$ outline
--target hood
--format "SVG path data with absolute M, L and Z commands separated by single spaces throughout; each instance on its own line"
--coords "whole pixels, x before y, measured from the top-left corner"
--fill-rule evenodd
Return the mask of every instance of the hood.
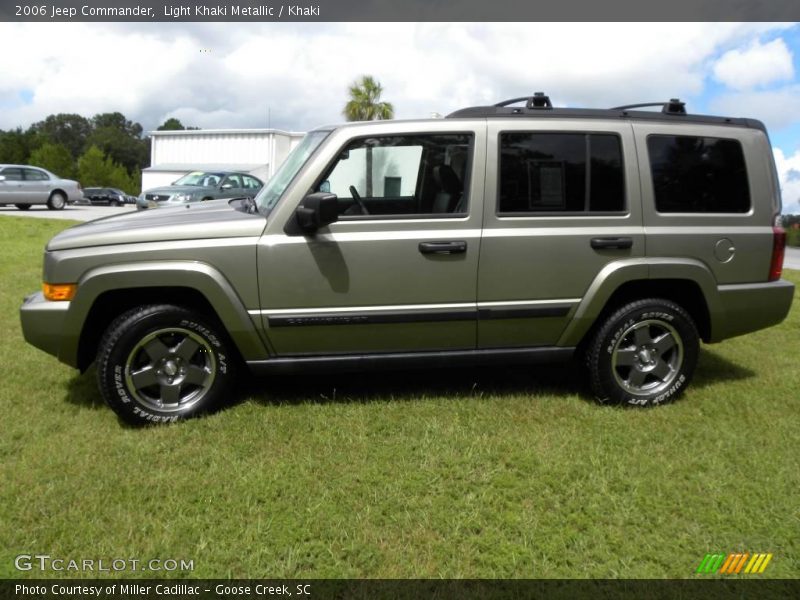
M 214 189 L 202 186 L 180 185 L 171 185 L 169 186 L 165 186 L 149 189 L 144 192 L 144 194 L 150 194 L 169 195 L 179 193 L 190 193 L 197 192 L 204 189 Z
M 131 212 L 102 218 L 69 228 L 54 236 L 47 245 L 47 251 L 107 245 L 217 238 L 261 236 L 267 220 L 261 214 L 249 214 L 230 207 L 228 199 L 183 205 L 155 210 Z

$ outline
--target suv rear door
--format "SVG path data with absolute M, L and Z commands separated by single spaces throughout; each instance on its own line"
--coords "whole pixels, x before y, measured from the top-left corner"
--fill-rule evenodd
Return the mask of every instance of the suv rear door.
M 637 161 L 630 124 L 602 120 L 523 118 L 512 121 L 488 119 L 486 197 L 478 283 L 478 344 L 480 348 L 526 347 L 555 345 L 591 284 L 613 263 L 642 257 L 645 251 Z
M 484 189 L 485 129 L 483 123 L 442 121 L 425 124 L 421 132 L 419 124 L 365 125 L 335 130 L 299 175 L 269 219 L 257 251 L 263 325 L 274 352 L 279 355 L 390 352 L 476 348 L 476 285 Z M 339 195 L 339 220 L 311 235 L 289 234 L 296 207 L 307 193 L 328 190 Z M 358 200 L 368 208 L 369 214 L 361 215 Z

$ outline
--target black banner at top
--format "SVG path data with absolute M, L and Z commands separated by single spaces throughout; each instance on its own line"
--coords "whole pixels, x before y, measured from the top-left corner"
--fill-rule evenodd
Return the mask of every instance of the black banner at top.
M 214 2 L 203 0 L 60 0 L 53 2 L 4 0 L 0 6 L 0 21 L 35 22 L 149 22 L 451 22 L 538 22 L 685 21 L 800 21 L 800 3 L 796 0 L 452 0 L 278 0 L 221 0 Z

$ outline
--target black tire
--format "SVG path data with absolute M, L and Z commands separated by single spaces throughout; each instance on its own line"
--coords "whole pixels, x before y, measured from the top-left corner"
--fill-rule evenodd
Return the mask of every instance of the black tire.
M 598 401 L 605 404 L 621 404 L 643 407 L 658 405 L 673 400 L 681 394 L 690 382 L 696 366 L 699 349 L 699 338 L 695 324 L 691 317 L 682 307 L 667 299 L 651 298 L 632 302 L 620 308 L 605 320 L 589 344 L 586 355 L 591 387 Z
M 102 337 L 96 359 L 98 383 L 101 393 L 108 404 L 124 421 L 136 425 L 158 422 L 172 422 L 215 409 L 229 395 L 234 379 L 235 362 L 232 344 L 216 322 L 183 308 L 172 305 L 149 305 L 130 310 L 113 321 Z
M 60 192 L 53 192 L 48 199 L 47 204 L 48 209 L 53 210 L 61 210 L 65 207 L 67 203 L 67 199 L 65 195 Z
M 25 211 L 30 209 L 32 205 L 28 204 L 15 204 L 16 207 L 20 210 L 21 210 Z

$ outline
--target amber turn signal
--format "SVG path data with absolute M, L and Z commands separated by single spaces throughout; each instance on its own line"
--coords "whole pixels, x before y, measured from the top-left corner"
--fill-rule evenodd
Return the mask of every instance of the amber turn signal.
M 53 284 L 43 283 L 42 286 L 44 296 L 46 300 L 53 301 L 68 301 L 73 298 L 77 289 L 77 284 Z

